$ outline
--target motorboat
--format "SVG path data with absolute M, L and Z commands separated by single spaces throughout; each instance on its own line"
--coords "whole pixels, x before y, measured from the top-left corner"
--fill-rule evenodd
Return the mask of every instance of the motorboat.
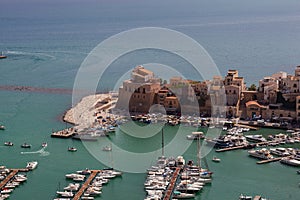
M 284 156 L 288 156 L 291 154 L 286 150 L 288 149 L 284 148 L 280 147 L 281 148 L 270 148 L 270 152 L 275 155 L 278 156 L 283 157 Z
M 188 199 L 196 197 L 195 196 L 195 194 L 191 194 L 178 191 L 174 191 L 173 196 L 174 198 L 179 199 Z
M 73 180 L 73 181 L 80 182 L 84 181 L 85 177 L 84 177 L 76 176 L 78 177 L 74 177 Z
M 241 194 L 239 198 L 239 200 L 252 200 L 252 196 L 248 196 Z
M 75 195 L 71 192 L 65 191 L 57 191 L 56 194 L 60 195 L 62 197 L 72 197 Z
M 26 168 L 26 169 L 31 170 L 35 169 L 37 167 L 38 163 L 37 161 L 30 161 L 32 162 L 28 162 Z
M 192 132 L 192 134 L 191 135 L 187 135 L 187 139 L 190 140 L 204 139 L 205 137 L 203 132 Z
M 84 195 L 85 193 L 87 195 L 88 193 L 88 196 L 97 196 L 101 194 L 103 192 L 92 189 L 94 188 L 89 188 L 85 191 Z
M 27 179 L 26 175 L 24 175 L 18 174 L 14 176 L 14 181 L 18 183 L 20 183 L 26 181 Z
M 9 142 L 5 142 L 4 145 L 7 146 L 13 146 L 14 144 L 12 142 L 8 141 Z
M 245 135 L 245 137 L 248 141 L 253 142 L 266 142 L 267 141 L 266 138 L 265 138 L 261 135 Z
M 298 160 L 286 157 L 284 159 L 283 157 L 280 161 L 281 163 L 286 164 L 292 166 L 294 166 L 299 167 L 300 165 L 300 161 Z
M 0 130 L 5 130 L 5 126 L 4 125 L 0 125 Z
M 66 174 L 65 177 L 69 179 L 79 178 L 83 178 L 84 180 L 85 176 L 85 175 L 78 174 L 74 173 L 70 174 Z
M 45 142 L 43 142 L 41 146 L 43 147 L 47 147 L 47 143 Z
M 101 149 L 104 151 L 112 151 L 112 147 L 110 146 L 106 146 Z
M 221 160 L 221 159 L 216 157 L 215 155 L 212 159 L 213 162 L 220 162 Z
M 32 145 L 31 144 L 23 143 L 21 146 L 21 148 L 31 148 Z
M 78 190 L 80 186 L 80 184 L 78 183 L 71 183 L 66 187 L 63 189 L 66 191 L 78 191 Z
M 4 52 L 1 52 L 0 55 L 0 59 L 4 59 L 8 57 L 2 53 Z
M 68 147 L 68 151 L 75 152 L 78 150 L 74 147 Z
M 1 190 L 1 194 L 9 194 L 14 190 L 10 188 L 11 189 L 6 188 L 8 189 L 5 188 Z
M 87 167 L 86 169 L 78 171 L 76 171 L 78 174 L 85 175 L 91 174 L 91 169 L 90 171 Z

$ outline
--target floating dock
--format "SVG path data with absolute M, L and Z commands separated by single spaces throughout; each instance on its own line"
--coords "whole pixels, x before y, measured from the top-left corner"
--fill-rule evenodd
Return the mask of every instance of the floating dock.
M 11 170 L 10 174 L 8 176 L 7 175 L 5 179 L 1 181 L 0 185 L 0 189 L 6 185 L 19 171 L 18 169 L 14 169 L 12 170 Z
M 164 200 L 170 200 L 175 186 L 176 184 L 177 179 L 181 169 L 182 168 L 178 167 L 174 170 L 176 171 L 174 172 L 170 182 L 168 186 L 166 193 L 165 191 L 165 195 L 163 199 Z
M 289 158 L 292 156 L 288 156 L 284 157 L 278 157 L 270 159 L 259 161 L 258 160 L 257 164 L 264 164 L 272 162 L 280 161 L 282 158 Z
M 248 146 L 237 146 L 235 147 L 231 147 L 219 149 L 216 150 L 216 152 L 222 152 L 234 150 L 247 148 L 246 147 Z
M 85 182 L 86 183 L 83 183 L 81 187 L 78 191 L 74 196 L 73 200 L 79 200 L 84 192 L 90 184 L 91 182 L 95 177 L 101 170 L 90 170 L 92 171 L 88 178 Z

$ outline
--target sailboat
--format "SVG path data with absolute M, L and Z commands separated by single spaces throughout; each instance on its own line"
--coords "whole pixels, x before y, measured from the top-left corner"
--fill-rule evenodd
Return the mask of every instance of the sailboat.
M 212 173 L 209 169 L 207 161 L 205 157 L 203 159 L 204 163 L 206 168 L 202 168 L 201 161 L 201 147 L 200 140 L 198 137 L 197 144 L 197 151 L 198 165 L 200 176 L 200 178 L 211 178 Z
M 0 59 L 4 59 L 8 57 L 2 53 L 4 52 L 1 52 L 0 57 Z

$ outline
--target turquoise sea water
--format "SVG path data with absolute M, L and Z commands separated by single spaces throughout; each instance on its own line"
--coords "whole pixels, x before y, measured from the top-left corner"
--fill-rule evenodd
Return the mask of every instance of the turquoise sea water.
M 247 83 L 255 83 L 264 76 L 283 70 L 292 73 L 295 66 L 300 64 L 300 37 L 299 33 L 300 23 L 300 2 L 291 0 L 284 2 L 275 0 L 243 2 L 232 0 L 226 2 L 218 1 L 149 1 L 87 1 L 84 5 L 74 1 L 71 5 L 69 1 L 25 1 L 8 1 L 4 0 L 0 7 L 0 51 L 4 51 L 9 57 L 0 61 L 0 85 L 21 85 L 50 88 L 63 88 L 72 89 L 76 73 L 83 60 L 96 45 L 109 36 L 131 28 L 147 26 L 156 26 L 170 28 L 183 32 L 201 43 L 211 55 L 224 76 L 228 68 L 238 69 L 241 75 L 246 77 Z M 0 132 L 0 165 L 5 165 L 11 168 L 20 168 L 25 166 L 27 161 L 38 160 L 39 164 L 38 168 L 28 174 L 29 180 L 13 192 L 11 199 L 52 199 L 57 189 L 66 185 L 65 174 L 85 168 L 101 169 L 105 166 L 91 155 L 83 144 L 77 141 L 50 138 L 51 131 L 61 129 L 65 127 L 60 118 L 73 102 L 70 94 L 59 94 L 35 93 L 16 91 L 0 91 L 0 120 L 8 129 Z M 300 194 L 299 187 L 300 177 L 296 173 L 296 168 L 286 166 L 276 163 L 256 166 L 255 159 L 249 158 L 246 151 L 240 150 L 216 155 L 222 159 L 221 163 L 213 163 L 209 161 L 216 152 L 211 152 L 207 159 L 214 176 L 213 185 L 205 187 L 197 198 L 202 200 L 237 199 L 240 193 L 253 195 L 260 194 L 274 200 L 297 200 Z M 99 199 L 143 199 L 145 195 L 143 188 L 145 174 L 125 173 L 122 178 L 115 179 L 103 188 L 103 193 Z M 115 62 L 114 67 L 132 66 L 153 61 L 158 62 L 162 61 L 171 66 L 184 68 L 185 63 L 153 51 L 143 51 L 134 53 Z M 112 142 L 125 149 L 135 152 L 142 152 L 158 149 L 160 145 L 160 136 L 156 135 L 148 140 L 134 138 L 119 130 L 111 138 Z M 20 154 L 25 150 L 18 147 L 25 142 L 31 143 L 33 147 L 30 151 L 37 151 L 41 149 L 40 144 L 45 141 L 49 144 L 45 150 L 51 154 L 44 156 L 37 154 Z M 113 69 L 99 87 L 100 91 L 115 86 L 113 81 L 119 78 L 118 70 Z M 196 159 L 196 146 L 194 143 L 184 154 L 187 159 Z M 177 127 L 167 127 L 165 131 L 166 142 L 172 139 Z M 73 153 L 67 151 L 68 146 L 76 146 L 79 152 Z M 1 145 L 6 141 L 11 141 L 16 145 L 11 148 Z M 267 134 L 279 131 L 266 129 L 257 132 Z M 182 138 L 194 129 L 188 128 L 182 134 Z M 186 77 L 193 78 L 193 74 L 186 69 Z M 154 162 L 155 158 L 151 156 L 150 160 Z

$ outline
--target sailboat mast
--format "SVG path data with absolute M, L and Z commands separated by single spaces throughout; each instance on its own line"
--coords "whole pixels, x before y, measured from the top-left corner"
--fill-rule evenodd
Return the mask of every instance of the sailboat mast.
M 197 141 L 197 160 L 198 158 L 197 163 L 200 168 L 201 166 L 201 158 L 200 157 L 201 155 L 200 148 L 201 150 L 200 145 L 200 139 L 198 136 Z
M 162 156 L 164 156 L 164 136 L 163 127 L 162 130 Z

